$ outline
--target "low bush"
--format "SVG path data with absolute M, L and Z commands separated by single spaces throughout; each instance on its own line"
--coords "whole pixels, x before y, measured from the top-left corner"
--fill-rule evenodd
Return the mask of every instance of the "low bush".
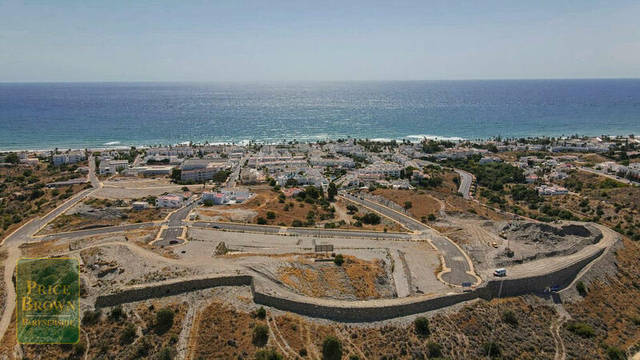
M 576 289 L 581 296 L 585 297 L 587 294 L 587 290 L 585 285 L 582 281 L 578 281 L 576 284 Z
M 324 341 L 322 347 L 322 360 L 338 360 L 342 359 L 342 345 L 340 341 L 336 338 L 332 336 L 328 336 Z
M 484 344 L 483 345 L 483 354 L 492 358 L 496 358 L 501 356 L 501 350 L 500 345 L 494 342 L 488 342 Z
M 131 323 L 127 323 L 125 327 L 120 336 L 120 343 L 123 344 L 131 344 L 135 339 L 137 335 L 137 333 L 135 325 Z
M 276 350 L 272 349 L 263 349 L 258 351 L 257 351 L 255 355 L 255 360 L 282 360 L 283 356 L 279 354 Z
M 589 325 L 585 323 L 579 322 L 572 322 L 567 324 L 567 330 L 568 330 L 579 336 L 586 338 L 595 336 L 595 332 L 593 328 Z
M 255 346 L 259 347 L 263 347 L 267 344 L 269 336 L 269 330 L 267 326 L 262 324 L 258 324 L 253 328 L 252 342 Z
M 161 334 L 166 332 L 173 326 L 174 318 L 174 313 L 172 309 L 164 308 L 159 310 L 156 314 L 156 320 L 155 327 L 157 332 Z
M 429 323 L 428 319 L 424 317 L 419 317 L 414 320 L 414 327 L 416 334 L 423 336 L 427 336 L 430 334 Z
M 426 346 L 427 348 L 427 354 L 429 358 L 438 358 L 442 356 L 442 347 L 440 344 L 433 342 L 428 342 Z
M 339 266 L 341 266 L 344 262 L 344 258 L 342 254 L 337 254 L 334 258 L 334 263 Z
M 93 310 L 88 310 L 84 312 L 82 320 L 82 325 L 91 325 L 96 324 L 100 319 L 102 314 L 100 310 L 91 311 Z
M 266 310 L 262 307 L 260 307 L 256 312 L 256 316 L 261 319 L 265 319 L 266 317 Z
M 514 312 L 510 310 L 506 310 L 502 313 L 502 317 L 501 317 L 503 322 L 515 327 L 518 325 L 518 320 Z

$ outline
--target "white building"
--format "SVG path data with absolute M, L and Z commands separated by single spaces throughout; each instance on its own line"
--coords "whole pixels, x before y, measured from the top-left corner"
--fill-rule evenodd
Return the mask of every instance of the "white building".
M 73 164 L 85 160 L 86 158 L 84 151 L 78 150 L 73 150 L 75 151 L 70 151 L 66 153 L 58 154 L 52 154 L 52 161 L 54 166 L 59 166 L 65 164 Z
M 537 190 L 539 195 L 551 196 L 554 195 L 564 195 L 568 194 L 568 190 L 565 188 L 560 186 L 554 185 L 543 185 L 536 187 L 536 191 Z
M 100 162 L 99 169 L 99 173 L 102 175 L 109 175 L 118 173 L 118 171 L 122 170 L 126 170 L 129 168 L 129 164 L 127 160 L 104 160 Z
M 178 208 L 183 206 L 185 200 L 182 195 L 172 194 L 168 194 L 161 196 L 157 197 L 155 203 L 157 208 Z

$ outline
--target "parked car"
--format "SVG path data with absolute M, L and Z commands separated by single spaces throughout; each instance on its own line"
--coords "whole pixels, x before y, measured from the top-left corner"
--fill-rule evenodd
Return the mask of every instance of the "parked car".
M 496 269 L 493 274 L 498 277 L 503 277 L 507 275 L 506 269 L 504 268 L 498 268 L 500 269 Z

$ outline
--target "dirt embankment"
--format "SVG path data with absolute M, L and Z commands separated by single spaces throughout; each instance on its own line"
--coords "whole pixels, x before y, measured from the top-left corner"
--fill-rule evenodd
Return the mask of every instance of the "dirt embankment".
M 497 224 L 497 231 L 500 237 L 507 241 L 507 248 L 496 256 L 495 262 L 497 266 L 505 266 L 534 260 L 545 257 L 570 255 L 579 251 L 586 246 L 599 242 L 603 235 L 600 230 L 589 224 L 569 224 L 558 226 L 543 223 L 525 222 L 510 222 L 508 223 Z
M 281 267 L 278 272 L 279 280 L 284 284 L 295 291 L 308 296 L 340 299 L 359 300 L 392 297 L 394 293 L 394 288 L 388 272 L 388 266 L 383 260 L 367 261 L 350 256 L 345 256 L 343 264 L 339 266 L 331 262 L 319 262 L 308 259 L 299 258 Z
M 194 340 L 194 358 L 252 358 L 259 349 L 273 349 L 287 358 L 322 358 L 322 343 L 329 335 L 337 338 L 342 345 L 343 358 L 357 357 L 361 359 L 424 359 L 436 357 L 463 359 L 475 359 L 486 358 L 484 345 L 493 341 L 504 358 L 535 359 L 554 359 L 554 340 L 548 329 L 556 314 L 552 308 L 536 303 L 530 304 L 521 299 L 513 299 L 479 303 L 465 307 L 456 312 L 436 314 L 429 319 L 430 334 L 418 335 L 410 319 L 396 322 L 363 326 L 311 321 L 291 314 L 282 315 L 272 314 L 267 310 L 266 319 L 260 319 L 256 314 L 238 310 L 228 305 L 215 302 L 202 311 L 199 321 L 199 329 Z M 252 342 L 253 328 L 265 324 L 269 329 L 268 341 L 264 347 L 255 346 Z M 512 312 L 514 321 L 510 323 L 501 320 L 503 312 Z
M 102 200 L 93 198 L 75 206 L 56 218 L 41 231 L 42 234 L 49 234 L 68 231 L 72 231 L 88 229 L 100 227 L 120 225 L 154 221 L 163 219 L 169 214 L 170 209 L 153 208 L 140 210 L 134 210 L 126 206 L 107 200 Z

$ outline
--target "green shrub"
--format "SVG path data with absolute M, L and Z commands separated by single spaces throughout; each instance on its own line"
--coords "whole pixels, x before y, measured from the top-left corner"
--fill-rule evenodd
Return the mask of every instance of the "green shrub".
M 266 310 L 262 307 L 260 307 L 256 312 L 256 316 L 261 319 L 265 319 L 266 317 Z
M 334 258 L 334 263 L 339 266 L 341 266 L 344 262 L 344 258 L 342 254 L 337 254 Z
M 268 211 L 266 214 L 267 219 L 274 219 L 276 218 L 276 214 L 272 211 Z
M 263 349 L 256 352 L 255 357 L 256 360 L 282 360 L 283 356 L 278 353 L 273 349 Z
M 253 330 L 252 341 L 253 344 L 258 347 L 262 347 L 266 345 L 268 341 L 269 335 L 269 330 L 267 326 L 262 324 L 259 324 L 255 326 Z
M 267 220 L 266 219 L 262 217 L 258 217 L 257 220 L 257 224 L 263 225 L 267 224 Z
M 380 216 L 374 213 L 369 212 L 360 218 L 360 222 L 361 221 L 366 224 L 375 225 L 379 224 L 381 220 Z
M 163 347 L 158 354 L 158 360 L 173 360 L 175 355 L 175 351 L 172 348 L 168 347 Z
M 427 354 L 429 358 L 438 358 L 442 356 L 442 347 L 440 344 L 433 342 L 428 342 L 426 346 L 427 346 Z
M 126 318 L 126 314 L 125 314 L 123 309 L 122 306 L 115 306 L 111 311 L 109 315 L 109 318 L 114 321 L 118 321 L 121 319 Z
M 332 336 L 328 336 L 324 341 L 322 347 L 322 356 L 323 360 L 340 360 L 342 357 L 342 345 L 340 341 L 336 338 Z
M 624 351 L 614 346 L 608 346 L 606 351 L 607 355 L 610 360 L 623 360 L 627 359 L 627 357 Z
M 131 344 L 135 339 L 137 335 L 137 333 L 135 325 L 131 323 L 127 323 L 125 327 L 120 336 L 120 343 L 123 344 Z
M 292 221 L 292 227 L 302 227 L 303 225 L 303 224 L 299 219 L 298 221 L 297 219 Z
M 510 310 L 506 310 L 502 313 L 502 317 L 501 317 L 503 322 L 515 327 L 518 325 L 518 320 L 514 312 Z
M 100 309 L 94 311 L 88 310 L 84 312 L 82 320 L 82 325 L 91 325 L 96 324 L 100 319 L 102 314 Z
M 155 326 L 158 333 L 162 334 L 169 330 L 173 326 L 174 316 L 174 311 L 168 308 L 164 308 L 159 310 L 156 314 L 156 322 Z
M 213 200 L 209 199 L 205 200 L 204 199 L 203 204 L 204 206 L 209 207 L 213 206 L 214 204 Z
M 428 319 L 425 317 L 419 317 L 414 320 L 414 326 L 416 334 L 423 336 L 427 336 L 430 334 L 429 323 Z
M 587 290 L 585 285 L 582 281 L 578 281 L 576 284 L 576 289 L 581 296 L 585 297 L 587 294 Z
M 595 332 L 593 328 L 589 325 L 585 323 L 579 322 L 572 322 L 567 324 L 567 330 L 568 330 L 574 333 L 579 336 L 586 338 L 595 336 Z
M 486 356 L 492 357 L 493 358 L 501 356 L 501 350 L 500 345 L 494 342 L 488 342 L 484 344 L 483 345 L 483 354 Z
M 433 214 L 429 214 L 427 218 L 428 221 L 434 221 L 436 220 L 436 216 Z
M 79 342 L 73 345 L 73 353 L 77 356 L 83 356 L 86 350 L 86 344 L 83 342 Z

